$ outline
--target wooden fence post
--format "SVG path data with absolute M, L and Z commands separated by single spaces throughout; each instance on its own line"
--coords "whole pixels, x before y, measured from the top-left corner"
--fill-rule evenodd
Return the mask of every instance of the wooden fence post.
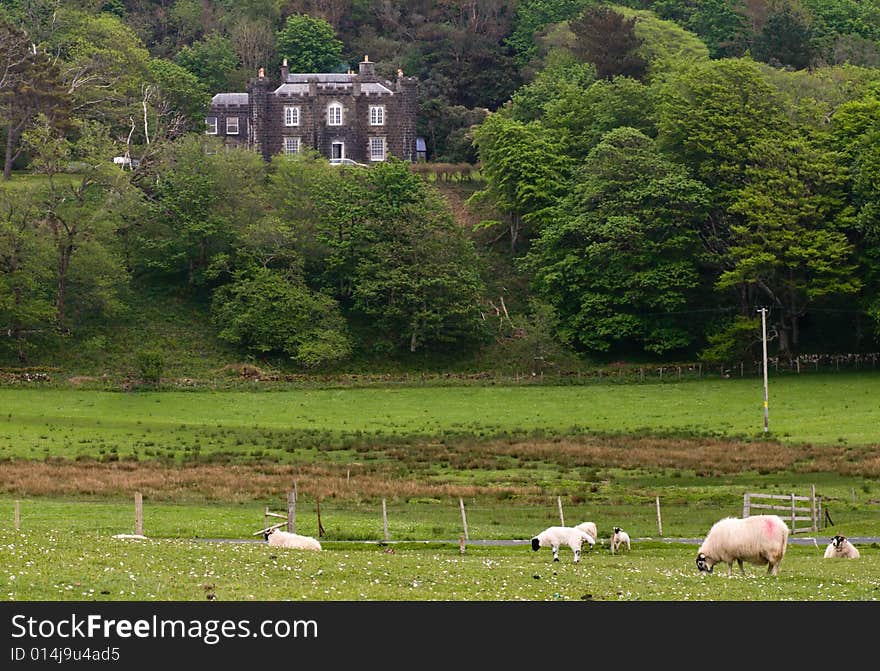
M 815 485 L 811 485 L 811 500 L 810 504 L 811 512 L 811 529 L 814 533 L 818 531 L 818 517 L 816 505 L 816 494 Z
M 14 505 L 14 526 L 16 531 L 20 530 L 20 504 L 19 500 L 15 500 Z
M 790 514 L 791 518 L 791 530 L 793 534 L 795 531 L 796 520 L 795 501 L 795 494 L 791 492 L 791 504 L 790 502 L 791 512 Z
M 743 512 L 742 517 L 747 519 L 750 515 L 750 493 L 745 493 L 743 503 Z
M 267 505 L 264 509 L 264 522 L 263 529 L 267 529 L 269 525 L 269 515 L 270 511 L 268 506 Z
M 463 535 L 464 540 L 469 540 L 468 529 L 465 510 L 463 500 L 460 496 L 460 507 L 462 519 L 463 526 L 464 536 Z
M 287 530 L 291 533 L 296 533 L 296 510 L 297 494 L 295 488 L 294 491 L 289 491 L 287 498 Z
M 322 538 L 325 532 L 321 520 L 320 502 L 320 498 L 316 498 L 316 512 L 317 516 L 318 536 Z
M 563 509 L 561 500 L 561 496 L 558 496 L 557 499 L 559 513 L 560 519 L 560 524 L 561 526 L 565 526 L 564 518 L 563 513 Z
M 385 541 L 389 540 L 387 516 L 386 500 L 383 496 L 382 503 L 383 531 Z
M 143 503 L 142 494 L 139 492 L 135 492 L 134 498 L 135 508 L 135 535 L 143 535 Z
M 663 536 L 661 516 L 660 507 L 660 500 L 658 495 L 656 498 L 656 508 L 658 528 L 658 535 L 662 537 Z

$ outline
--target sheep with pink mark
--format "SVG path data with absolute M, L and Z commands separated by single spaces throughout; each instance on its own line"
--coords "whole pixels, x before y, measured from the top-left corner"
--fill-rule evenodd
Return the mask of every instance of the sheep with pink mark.
M 732 574 L 734 561 L 738 564 L 741 573 L 745 574 L 743 562 L 762 566 L 767 565 L 769 575 L 778 575 L 779 566 L 786 552 L 789 534 L 789 528 L 778 515 L 757 515 L 741 519 L 731 517 L 722 519 L 714 524 L 700 546 L 696 560 L 697 567 L 702 572 L 711 573 L 715 564 L 724 562 L 728 564 L 728 575 Z

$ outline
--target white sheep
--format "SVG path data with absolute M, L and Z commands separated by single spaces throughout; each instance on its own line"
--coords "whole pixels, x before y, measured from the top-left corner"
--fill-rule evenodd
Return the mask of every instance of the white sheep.
M 272 546 L 307 550 L 322 551 L 321 543 L 313 537 L 296 534 L 275 529 L 269 529 L 264 534 L 264 539 Z
M 560 546 L 564 544 L 569 546 L 573 550 L 575 563 L 579 561 L 583 543 L 587 542 L 591 550 L 595 542 L 595 538 L 581 529 L 573 527 L 551 526 L 539 533 L 530 540 L 533 551 L 538 551 L 540 547 L 548 547 L 552 549 L 554 561 L 559 561 L 558 551 Z
M 859 558 L 860 554 L 858 550 L 845 536 L 839 535 L 835 535 L 831 540 L 826 549 L 824 554 L 824 558 Z
M 625 545 L 627 550 L 630 550 L 630 538 L 627 532 L 616 526 L 613 529 L 613 535 L 611 536 L 610 543 L 611 553 L 615 554 L 618 549 Z
M 595 539 L 599 539 L 598 533 L 597 526 L 593 521 L 589 521 L 578 524 L 575 528 L 583 530 Z
M 789 528 L 778 515 L 757 515 L 742 519 L 729 517 L 715 523 L 700 546 L 696 560 L 697 567 L 702 572 L 711 573 L 714 565 L 723 562 L 728 563 L 728 575 L 732 574 L 733 561 L 737 562 L 741 571 L 744 575 L 743 561 L 758 565 L 768 564 L 768 575 L 777 575 L 780 564 L 786 552 L 789 533 Z

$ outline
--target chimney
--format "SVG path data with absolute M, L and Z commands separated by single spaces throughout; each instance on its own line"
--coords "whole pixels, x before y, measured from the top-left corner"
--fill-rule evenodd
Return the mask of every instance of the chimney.
M 375 77 L 375 72 L 373 63 L 369 61 L 368 55 L 364 55 L 364 60 L 359 65 L 359 75 L 362 77 Z
M 281 72 L 281 84 L 286 83 L 289 75 L 289 70 L 287 58 L 284 58 L 282 63 Z

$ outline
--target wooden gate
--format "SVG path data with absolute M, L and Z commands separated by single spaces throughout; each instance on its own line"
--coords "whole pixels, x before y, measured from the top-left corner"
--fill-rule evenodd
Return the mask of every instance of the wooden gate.
M 821 497 L 816 497 L 814 484 L 809 496 L 798 496 L 793 493 L 786 495 L 778 495 L 755 493 L 745 493 L 743 503 L 743 519 L 753 514 L 763 514 L 759 511 L 773 511 L 783 519 L 787 520 L 792 534 L 810 532 L 817 533 L 822 519 L 822 508 Z M 807 522 L 806 526 L 798 524 Z M 761 503 L 765 500 L 770 500 L 770 502 Z M 760 512 L 754 513 L 755 509 Z

